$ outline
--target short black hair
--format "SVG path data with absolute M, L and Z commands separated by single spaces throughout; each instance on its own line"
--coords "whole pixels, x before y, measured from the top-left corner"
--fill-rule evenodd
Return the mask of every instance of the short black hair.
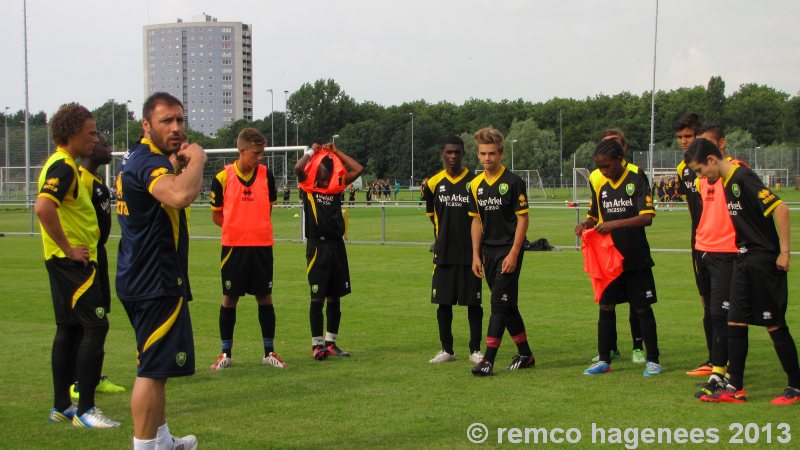
M 725 137 L 725 135 L 722 127 L 719 123 L 715 122 L 704 122 L 697 131 L 697 134 L 700 135 L 706 133 L 712 134 L 717 141 Z
M 455 135 L 448 135 L 444 140 L 441 146 L 440 150 L 444 150 L 444 147 L 449 144 L 459 145 L 463 152 L 464 148 L 465 150 L 465 145 L 463 141 L 459 136 Z
M 690 145 L 684 155 L 684 162 L 688 164 L 692 162 L 705 164 L 709 156 L 714 156 L 720 159 L 723 159 L 721 152 L 713 142 L 703 138 L 698 138 Z
M 624 158 L 624 149 L 620 142 L 615 139 L 607 139 L 599 142 L 595 148 L 594 152 L 594 156 L 601 156 L 599 155 L 610 157 L 614 159 Z
M 164 103 L 168 106 L 173 106 L 177 105 L 184 109 L 182 102 L 172 95 L 165 92 L 156 92 L 147 98 L 143 106 L 143 112 L 142 117 L 150 121 L 152 113 L 158 103 Z
M 682 130 L 686 128 L 690 128 L 697 133 L 698 128 L 700 127 L 701 121 L 700 117 L 696 113 L 692 112 L 686 112 L 677 118 L 674 123 L 673 127 L 675 132 Z

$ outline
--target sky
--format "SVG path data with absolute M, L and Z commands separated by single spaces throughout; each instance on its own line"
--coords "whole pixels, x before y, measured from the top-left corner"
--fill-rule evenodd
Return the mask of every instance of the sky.
M 53 114 L 61 104 L 74 101 L 94 109 L 112 97 L 121 103 L 131 99 L 137 118 L 144 98 L 143 67 L 143 25 L 187 20 L 204 13 L 225 21 L 239 21 L 253 25 L 254 118 L 270 114 L 270 88 L 275 89 L 274 110 L 285 109 L 283 90 L 294 91 L 304 83 L 332 77 L 357 102 L 372 101 L 386 106 L 415 101 L 462 103 L 471 98 L 496 100 L 513 99 L 541 102 L 556 97 L 583 98 L 626 91 L 641 95 L 652 87 L 656 0 L 242 0 L 212 1 L 204 0 L 27 0 L 30 111 Z M 728 96 L 744 83 L 766 84 L 794 96 L 800 92 L 800 0 L 660 0 L 658 15 L 658 39 L 655 76 L 657 91 L 704 85 L 711 76 L 722 76 Z M 24 109 L 23 0 L 0 1 L 0 61 L 0 108 Z

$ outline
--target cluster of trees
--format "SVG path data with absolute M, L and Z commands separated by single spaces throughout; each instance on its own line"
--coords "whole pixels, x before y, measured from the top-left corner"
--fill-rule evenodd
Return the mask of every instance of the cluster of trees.
M 441 167 L 437 152 L 444 135 L 460 134 L 467 145 L 468 154 L 474 154 L 473 132 L 482 127 L 492 125 L 506 135 L 507 166 L 513 144 L 515 169 L 537 169 L 545 179 L 571 173 L 574 155 L 579 167 L 590 167 L 594 143 L 602 129 L 614 126 L 624 130 L 632 150 L 647 150 L 650 139 L 651 94 L 647 92 L 637 95 L 627 92 L 611 95 L 601 94 L 581 100 L 556 98 L 538 104 L 519 99 L 497 101 L 471 99 L 459 105 L 448 102 L 430 103 L 420 100 L 399 105 L 385 106 L 368 101 L 359 104 L 331 78 L 304 84 L 288 98 L 288 114 L 279 111 L 253 122 L 240 120 L 220 130 L 212 137 L 190 131 L 190 140 L 209 148 L 233 148 L 239 131 L 246 127 L 258 127 L 269 139 L 274 130 L 275 142 L 270 145 L 283 145 L 285 135 L 289 145 L 328 141 L 337 134 L 336 144 L 364 164 L 369 177 L 409 180 L 411 176 L 412 128 L 413 121 L 414 177 L 417 181 Z M 656 92 L 655 142 L 658 149 L 676 149 L 672 128 L 673 121 L 685 111 L 695 111 L 705 119 L 722 123 L 729 137 L 729 146 L 745 148 L 778 144 L 797 144 L 800 140 L 800 94 L 793 96 L 764 85 L 744 84 L 729 96 L 725 96 L 725 84 L 721 77 L 712 77 L 706 85 Z M 141 126 L 124 104 L 109 101 L 93 111 L 99 130 L 110 135 L 114 127 L 114 140 L 118 148 L 123 148 L 126 138 L 125 121 L 132 141 L 141 134 Z M 46 116 L 40 112 L 30 121 L 45 123 Z M 477 167 L 476 157 L 467 157 L 467 165 Z M 18 121 L 22 116 L 21 112 L 9 117 L 9 122 Z M 284 129 L 285 119 L 290 129 Z

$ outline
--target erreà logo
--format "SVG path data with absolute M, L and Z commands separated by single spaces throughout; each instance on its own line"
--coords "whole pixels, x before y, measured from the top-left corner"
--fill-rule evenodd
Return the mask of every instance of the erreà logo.
M 505 183 L 501 183 L 499 187 L 499 191 L 500 195 L 505 195 L 508 191 L 508 184 Z
M 179 367 L 183 367 L 185 364 L 187 360 L 187 354 L 184 352 L 180 352 L 176 354 L 176 363 Z
M 628 183 L 626 186 L 626 193 L 630 196 L 632 196 L 634 194 L 635 190 L 635 185 L 632 183 Z
M 732 192 L 735 197 L 740 197 L 741 193 L 740 187 L 739 187 L 737 183 L 733 183 L 731 187 Z

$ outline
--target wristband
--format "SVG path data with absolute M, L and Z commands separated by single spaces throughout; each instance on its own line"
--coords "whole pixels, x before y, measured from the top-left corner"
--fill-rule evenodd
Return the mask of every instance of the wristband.
M 314 155 L 314 151 L 313 149 L 309 149 L 305 152 L 305 156 L 306 155 L 310 157 Z

